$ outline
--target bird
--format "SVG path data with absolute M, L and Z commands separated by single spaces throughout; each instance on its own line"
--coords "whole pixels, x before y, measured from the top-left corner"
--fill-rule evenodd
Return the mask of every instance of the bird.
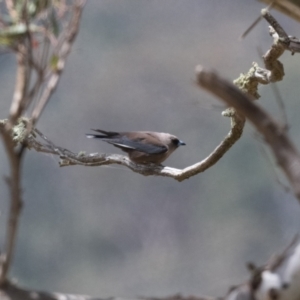
M 186 144 L 175 136 L 168 133 L 145 131 L 119 132 L 115 132 L 107 131 L 99 129 L 91 129 L 91 130 L 102 134 L 86 134 L 86 138 L 91 138 L 100 139 L 118 148 L 127 153 L 131 161 L 138 164 L 155 164 L 159 165 L 169 157 L 178 147 Z

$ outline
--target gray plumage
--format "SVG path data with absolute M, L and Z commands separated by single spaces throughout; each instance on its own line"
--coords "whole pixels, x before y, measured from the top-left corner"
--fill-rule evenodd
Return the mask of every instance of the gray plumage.
M 93 130 L 102 134 L 85 134 L 89 138 L 98 138 L 108 143 L 109 143 L 127 153 L 129 157 L 133 162 L 137 163 L 148 164 L 148 163 L 161 164 L 165 160 L 181 145 L 185 145 L 185 143 L 181 141 L 175 136 L 167 133 L 163 133 L 146 131 L 124 132 L 111 132 L 98 129 L 92 129 Z

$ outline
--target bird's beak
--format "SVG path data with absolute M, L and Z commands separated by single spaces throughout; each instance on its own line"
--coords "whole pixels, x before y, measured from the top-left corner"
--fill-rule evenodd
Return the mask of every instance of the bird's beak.
M 186 143 L 184 143 L 184 142 L 180 140 L 178 145 L 181 146 L 186 145 Z

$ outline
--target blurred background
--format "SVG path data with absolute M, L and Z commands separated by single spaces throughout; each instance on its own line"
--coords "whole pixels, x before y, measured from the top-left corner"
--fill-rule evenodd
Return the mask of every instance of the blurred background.
M 229 287 L 247 278 L 246 262 L 264 263 L 275 251 L 281 251 L 300 229 L 300 207 L 293 195 L 285 191 L 276 178 L 276 169 L 266 154 L 262 143 L 248 124 L 242 138 L 215 166 L 203 173 L 181 183 L 169 178 L 157 177 L 144 177 L 120 166 L 94 167 L 75 166 L 59 168 L 56 157 L 30 151 L 26 155 L 23 172 L 24 205 L 13 268 L 10 274 L 26 287 L 53 291 L 108 296 L 165 296 L 179 292 L 185 295 L 224 295 Z M 183 168 L 204 159 L 220 142 L 229 130 L 230 120 L 221 116 L 222 108 L 214 108 L 219 102 L 194 84 L 194 69 L 197 63 L 215 69 L 231 81 L 250 69 L 253 60 L 261 64 L 257 48 L 266 51 L 273 41 L 268 33 L 268 24 L 263 20 L 242 42 L 237 39 L 258 16 L 264 5 L 254 0 L 163 0 L 89 0 L 84 11 L 80 32 L 57 90 L 38 124 L 38 128 L 56 144 L 74 151 L 121 153 L 118 149 L 97 140 L 86 140 L 85 135 L 91 127 L 114 131 L 146 130 L 168 132 L 176 135 L 188 145 L 178 149 L 165 163 L 170 167 Z M 278 85 L 285 103 L 293 140 L 300 148 L 299 125 L 299 56 L 286 53 L 280 59 L 284 63 L 286 76 Z M 1 119 L 8 115 L 15 79 L 15 57 L 11 54 L 0 55 Z M 259 88 L 261 96 L 259 103 L 280 121 L 280 112 L 270 85 Z M 2 247 L 8 207 L 8 189 L 1 179 L 0 234 Z M 300 24 L 274 11 L 274 15 L 289 34 L 299 36 Z M 1 176 L 8 175 L 7 157 L 1 147 Z

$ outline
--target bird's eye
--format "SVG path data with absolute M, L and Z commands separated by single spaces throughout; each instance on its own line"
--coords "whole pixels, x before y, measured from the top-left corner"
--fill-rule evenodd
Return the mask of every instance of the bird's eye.
M 177 138 L 173 138 L 175 139 L 172 139 L 172 143 L 177 146 L 181 143 L 180 142 Z

